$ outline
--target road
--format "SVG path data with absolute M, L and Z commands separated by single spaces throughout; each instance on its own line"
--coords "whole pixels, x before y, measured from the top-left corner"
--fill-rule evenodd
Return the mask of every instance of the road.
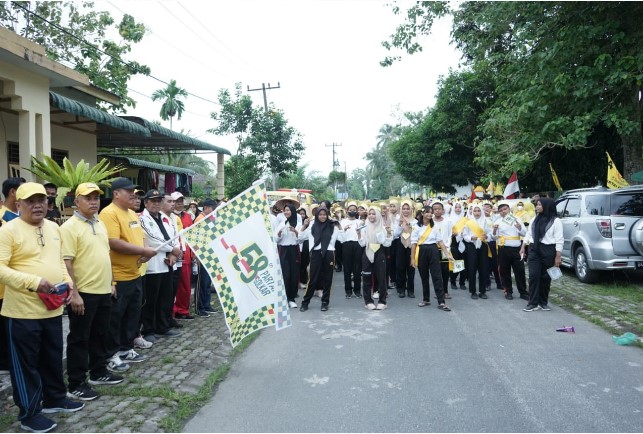
M 437 310 L 435 299 L 429 307 L 416 307 L 421 298 L 400 299 L 393 293 L 386 311 L 366 311 L 362 299 L 345 300 L 341 275 L 336 273 L 329 312 L 320 312 L 320 298 L 314 298 L 308 312 L 292 311 L 293 327 L 277 332 L 269 328 L 236 360 L 230 372 L 213 397 L 184 428 L 185 432 L 582 432 L 643 432 L 643 353 L 640 348 L 616 346 L 610 334 L 590 323 L 553 305 L 552 311 L 522 312 L 526 303 L 518 298 L 507 302 L 499 290 L 490 290 L 488 300 L 471 300 L 467 291 L 452 290 L 451 313 Z M 571 325 L 577 329 L 575 334 L 557 333 L 556 328 Z M 416 277 L 416 294 L 421 293 L 420 278 Z

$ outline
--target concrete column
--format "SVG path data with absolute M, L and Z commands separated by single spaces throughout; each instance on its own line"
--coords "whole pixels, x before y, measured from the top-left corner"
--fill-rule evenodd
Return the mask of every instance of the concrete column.
M 217 156 L 217 165 L 216 186 L 216 190 L 218 199 L 223 199 L 225 194 L 224 181 L 224 154 L 220 153 Z
M 21 167 L 31 167 L 31 156 L 33 155 L 37 157 L 37 140 L 35 114 L 30 111 L 21 111 L 19 114 L 19 159 Z M 20 173 L 23 178 L 27 181 L 36 181 L 35 175 L 25 170 L 21 170 Z

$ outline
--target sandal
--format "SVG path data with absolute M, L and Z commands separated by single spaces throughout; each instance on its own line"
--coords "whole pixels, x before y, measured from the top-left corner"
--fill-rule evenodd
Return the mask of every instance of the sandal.
M 440 304 L 439 306 L 438 304 L 438 309 L 445 311 L 451 311 L 451 309 L 445 304 Z
M 432 303 L 429 301 L 424 301 L 424 300 L 419 303 L 418 304 L 419 307 L 423 307 L 428 306 Z

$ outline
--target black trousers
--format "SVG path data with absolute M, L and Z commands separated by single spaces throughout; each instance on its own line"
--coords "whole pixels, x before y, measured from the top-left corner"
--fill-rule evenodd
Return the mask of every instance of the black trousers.
M 300 252 L 300 282 L 306 284 L 307 284 L 309 279 L 308 272 L 308 267 L 310 263 L 310 257 L 309 244 L 308 240 L 303 242 Z
M 107 352 L 107 335 L 112 304 L 111 294 L 91 294 L 79 292 L 85 307 L 84 315 L 75 314 L 71 308 L 68 309 L 69 327 L 69 333 L 67 337 L 67 363 L 68 389 L 72 391 L 86 380 L 88 370 L 91 378 L 97 378 L 107 373 L 106 366 L 106 359 L 110 356 Z
M 340 241 L 336 241 L 335 244 L 335 266 L 337 269 L 342 268 L 343 262 L 343 253 L 342 244 Z
M 351 293 L 359 294 L 361 284 L 362 260 L 362 253 L 364 249 L 361 247 L 357 241 L 348 241 L 343 243 L 343 259 L 344 263 L 343 267 L 345 291 L 347 295 L 351 295 Z
M 455 236 L 453 234 L 451 244 L 451 248 L 450 248 L 452 255 L 455 260 L 464 260 L 466 257 L 466 250 L 462 254 L 458 249 L 458 243 Z M 459 284 L 464 285 L 466 278 L 466 272 L 462 272 L 458 273 L 449 272 L 450 278 L 451 283 L 455 285 L 458 274 L 459 274 Z M 465 271 L 467 268 L 465 263 L 465 265 Z
M 441 257 L 440 251 L 436 244 L 423 245 L 425 244 L 419 246 L 418 268 L 423 288 L 423 301 L 430 302 L 430 292 L 429 275 L 431 276 L 434 290 L 438 300 L 438 304 L 444 303 L 444 295 L 442 277 L 442 271 L 440 263 Z
M 396 258 L 397 263 L 396 266 L 396 285 L 398 293 L 404 293 L 405 289 L 410 294 L 414 294 L 414 290 L 415 268 L 411 266 L 411 248 L 405 248 L 401 241 L 398 239 Z
M 18 420 L 24 420 L 32 417 L 42 411 L 41 402 L 46 407 L 53 407 L 66 397 L 66 390 L 63 375 L 63 362 L 62 315 L 51 318 L 45 319 L 23 319 L 7 318 L 7 325 L 11 364 L 10 374 L 13 391 L 13 399 L 19 410 Z
M 387 270 L 387 283 L 389 282 L 396 285 L 397 281 L 397 260 L 398 244 L 401 244 L 399 237 L 398 239 L 393 239 L 392 243 L 390 247 L 386 248 L 387 258 L 386 264 Z
M 278 249 L 284 284 L 288 301 L 294 301 L 297 296 L 300 274 L 300 254 L 298 245 L 289 245 L 287 246 L 279 245 Z
M 141 314 L 141 308 L 143 292 L 142 287 L 142 279 L 140 277 L 129 281 L 117 281 L 116 288 L 117 293 L 116 297 L 112 297 L 112 307 L 110 313 L 109 331 L 107 339 L 107 350 L 110 357 L 119 351 L 127 351 L 133 348 L 133 339 L 139 335 Z
M 539 243 L 537 248 L 534 248 L 534 244 L 530 245 L 528 261 L 529 273 L 529 294 L 530 298 L 529 305 L 547 305 L 551 282 L 551 278 L 547 272 L 547 269 L 554 266 L 556 252 L 555 245 L 547 245 Z
M 302 306 L 308 306 L 313 296 L 315 289 L 322 288 L 323 292 L 321 299 L 322 306 L 330 304 L 329 303 L 333 274 L 334 251 L 326 251 L 324 256 L 322 255 L 321 250 L 313 250 L 311 253 L 310 278 L 304 298 L 302 302 Z
M 524 264 L 520 257 L 520 247 L 503 246 L 498 248 L 498 256 L 499 268 L 502 286 L 507 294 L 512 294 L 513 290 L 512 279 L 511 275 L 512 269 L 516 280 L 516 284 L 519 294 L 527 294 L 525 270 Z
M 386 304 L 387 293 L 386 272 L 386 254 L 383 248 L 380 247 L 374 255 L 374 260 L 372 264 L 364 251 L 362 257 L 362 293 L 364 298 L 365 304 L 373 303 L 372 292 L 379 291 L 379 299 L 377 303 Z
M 468 263 L 467 265 L 468 269 L 469 291 L 472 294 L 476 293 L 476 282 L 478 286 L 480 295 L 486 293 L 486 281 L 489 273 L 488 264 L 488 249 L 486 244 L 482 243 L 482 245 L 478 250 L 473 243 L 467 242 L 465 241 Z
M 173 305 L 172 290 L 172 277 L 170 272 L 153 274 L 146 274 L 146 284 L 144 289 L 145 295 L 145 303 L 142 307 L 142 332 L 143 336 L 155 333 L 164 334 L 171 328 L 169 321 Z
M 6 323 L 7 319 L 0 315 L 0 369 L 4 370 L 8 370 L 10 365 L 9 354 L 9 349 L 7 332 Z M 0 312 L 2 308 L 3 300 L 4 299 L 0 299 Z
M 486 274 L 485 273 L 486 278 L 485 285 L 490 287 L 491 281 L 490 275 L 493 274 L 496 284 L 497 288 L 502 288 L 501 282 L 501 278 L 499 272 L 499 264 L 496 249 L 496 241 L 487 241 L 492 253 L 492 257 L 488 261 L 488 270 Z

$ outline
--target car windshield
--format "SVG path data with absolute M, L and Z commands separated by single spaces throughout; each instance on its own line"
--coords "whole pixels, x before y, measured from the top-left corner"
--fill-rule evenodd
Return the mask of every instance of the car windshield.
M 611 215 L 617 215 L 643 217 L 643 192 L 633 192 L 635 193 L 617 194 L 612 195 L 611 204 Z

